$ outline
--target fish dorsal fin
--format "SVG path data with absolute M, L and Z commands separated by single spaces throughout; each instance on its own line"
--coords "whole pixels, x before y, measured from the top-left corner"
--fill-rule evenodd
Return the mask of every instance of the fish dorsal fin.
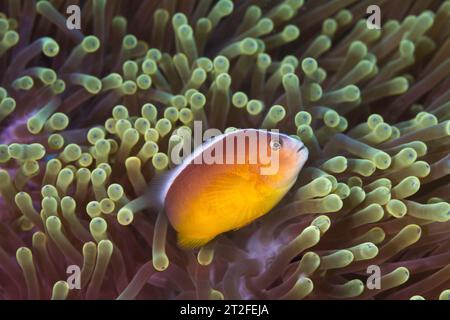
M 153 207 L 163 208 L 164 204 L 165 198 L 170 187 L 173 182 L 176 178 L 189 164 L 193 163 L 194 159 L 200 156 L 204 150 L 206 150 L 214 144 L 229 135 L 237 132 L 235 131 L 232 131 L 221 135 L 214 136 L 205 141 L 202 145 L 196 146 L 192 153 L 183 159 L 182 163 L 171 169 L 163 173 L 158 174 L 153 177 L 150 181 L 147 189 L 146 196 L 148 199 L 148 203 Z M 243 130 L 241 129 L 237 131 Z
M 163 203 L 169 189 L 172 183 L 179 174 L 189 165 L 193 162 L 195 158 L 200 157 L 203 151 L 211 147 L 215 143 L 231 133 L 228 133 L 220 135 L 211 137 L 202 144 L 195 147 L 193 151 L 187 156 L 186 156 L 181 163 L 172 169 L 162 174 L 156 176 L 151 179 L 156 181 L 150 181 L 149 188 L 149 193 L 151 190 L 152 194 L 151 197 L 155 197 L 157 195 L 159 202 Z

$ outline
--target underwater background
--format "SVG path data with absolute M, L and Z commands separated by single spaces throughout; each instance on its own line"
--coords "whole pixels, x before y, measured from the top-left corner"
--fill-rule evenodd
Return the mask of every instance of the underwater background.
M 0 0 L 0 299 L 450 299 L 450 1 L 430 0 L 286 0 L 282 1 L 250 0 L 155 0 L 131 1 L 109 0 L 62 0 L 40 1 Z M 309 150 L 309 158 L 291 191 L 274 210 L 243 229 L 222 235 L 199 250 L 182 250 L 177 245 L 174 230 L 153 210 L 139 210 L 131 201 L 141 196 L 154 178 L 175 166 L 167 155 L 184 140 L 180 130 L 192 133 L 193 121 L 202 121 L 204 128 L 215 128 L 228 132 L 237 128 L 275 129 L 300 138 Z M 81 29 L 67 29 L 68 5 L 80 5 Z M 381 29 L 368 27 L 366 9 L 373 4 L 381 10 Z M 79 288 L 74 288 L 70 277 L 78 265 L 81 274 Z M 369 286 L 373 269 L 382 275 L 375 289 Z

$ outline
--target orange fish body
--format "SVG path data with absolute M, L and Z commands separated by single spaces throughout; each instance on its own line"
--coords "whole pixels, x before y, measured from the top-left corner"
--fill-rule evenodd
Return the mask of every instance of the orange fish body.
M 178 244 L 183 247 L 197 247 L 203 245 L 222 233 L 241 228 L 270 211 L 284 196 L 295 182 L 299 171 L 307 158 L 308 152 L 301 142 L 285 135 L 269 133 L 261 130 L 247 129 L 236 131 L 216 137 L 212 142 L 204 145 L 201 151 L 194 151 L 193 155 L 184 162 L 168 182 L 164 197 L 164 208 L 171 224 L 178 233 Z M 252 133 L 258 133 L 256 148 L 252 148 L 251 140 L 241 140 L 246 144 L 241 150 L 236 142 L 229 150 L 226 144 L 227 139 L 236 139 Z M 264 168 L 268 169 L 272 164 L 268 162 L 269 158 L 260 156 L 259 152 L 263 149 L 270 158 L 275 154 L 272 140 L 277 143 L 277 157 L 278 167 L 273 174 L 264 174 Z M 217 155 L 217 150 L 223 150 L 223 155 L 215 158 L 223 160 L 218 163 L 207 164 L 199 160 L 207 154 Z M 244 157 L 238 159 L 241 152 L 245 153 Z M 230 149 L 233 153 L 230 158 Z

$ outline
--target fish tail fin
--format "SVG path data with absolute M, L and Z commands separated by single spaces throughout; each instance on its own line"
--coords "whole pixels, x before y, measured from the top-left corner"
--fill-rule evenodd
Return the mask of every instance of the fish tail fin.
M 191 249 L 200 247 L 211 241 L 215 237 L 198 238 L 194 237 L 190 237 L 184 234 L 178 233 L 177 237 L 177 241 L 178 245 L 179 246 L 185 249 Z

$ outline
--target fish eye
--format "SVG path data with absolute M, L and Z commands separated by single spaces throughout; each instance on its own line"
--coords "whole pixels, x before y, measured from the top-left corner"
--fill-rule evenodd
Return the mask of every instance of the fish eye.
M 272 150 L 276 151 L 280 149 L 281 148 L 281 144 L 280 142 L 275 140 L 271 140 L 270 142 L 270 146 Z

